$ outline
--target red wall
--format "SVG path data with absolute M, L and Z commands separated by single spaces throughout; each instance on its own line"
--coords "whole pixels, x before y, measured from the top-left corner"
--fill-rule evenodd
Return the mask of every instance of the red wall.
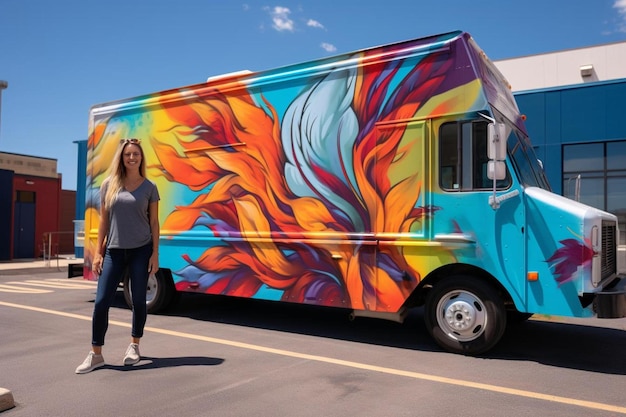
M 59 213 L 61 189 L 61 178 L 50 178 L 38 177 L 15 174 L 13 185 L 14 191 L 13 202 L 16 199 L 17 191 L 31 191 L 35 193 L 35 258 L 43 257 L 44 234 L 60 231 L 60 218 Z M 53 243 L 53 250 L 52 254 L 55 255 L 55 242 L 58 246 L 58 237 Z
M 59 218 L 60 234 L 58 235 L 59 249 L 59 254 L 74 254 L 75 250 L 74 245 L 74 221 L 76 218 L 76 191 L 70 190 L 61 190 L 60 194 L 59 211 Z

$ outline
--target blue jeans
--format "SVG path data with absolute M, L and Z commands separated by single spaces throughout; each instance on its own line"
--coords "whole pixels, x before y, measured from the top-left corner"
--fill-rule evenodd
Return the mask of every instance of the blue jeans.
M 109 311 L 116 294 L 119 285 L 127 270 L 130 277 L 130 286 L 132 297 L 132 328 L 131 337 L 142 338 L 147 316 L 146 298 L 149 260 L 153 251 L 151 243 L 141 247 L 132 249 L 121 249 L 107 248 L 103 261 L 102 272 L 98 280 L 97 292 L 95 302 L 92 321 L 92 346 L 103 346 L 109 320 Z

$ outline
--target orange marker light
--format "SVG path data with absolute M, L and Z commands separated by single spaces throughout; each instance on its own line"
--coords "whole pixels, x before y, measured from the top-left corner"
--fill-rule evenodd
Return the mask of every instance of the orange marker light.
M 527 275 L 527 280 L 532 282 L 537 281 L 538 281 L 538 272 L 528 272 Z

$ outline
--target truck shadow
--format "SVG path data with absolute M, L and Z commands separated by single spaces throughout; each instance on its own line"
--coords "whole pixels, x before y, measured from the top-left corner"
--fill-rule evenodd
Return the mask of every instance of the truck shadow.
M 181 300 L 159 315 L 185 317 L 196 320 L 278 331 L 421 351 L 434 352 L 444 352 L 431 338 L 423 322 L 423 311 L 420 307 L 411 311 L 403 323 L 367 318 L 350 319 L 349 310 L 238 298 L 190 294 L 181 294 Z M 495 359 L 517 361 L 530 361 L 553 366 L 607 374 L 626 375 L 626 361 L 621 360 L 626 349 L 626 331 L 618 329 L 531 319 L 525 322 L 509 326 L 500 343 L 482 357 L 486 359 Z M 113 306 L 123 308 L 128 308 L 120 291 Z
M 623 359 L 623 353 L 626 349 L 626 331 L 620 329 L 533 319 L 526 322 L 510 326 L 501 341 L 488 357 L 499 359 L 531 361 L 553 366 L 607 374 L 626 375 L 626 363 Z M 597 325 L 609 324 L 611 320 L 593 320 Z

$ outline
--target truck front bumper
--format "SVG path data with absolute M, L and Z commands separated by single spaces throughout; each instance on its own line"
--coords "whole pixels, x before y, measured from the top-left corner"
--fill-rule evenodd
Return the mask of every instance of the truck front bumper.
M 593 302 L 593 306 L 598 318 L 622 318 L 626 317 L 626 276 L 621 276 L 612 282 L 609 288 L 606 288 L 596 294 Z

